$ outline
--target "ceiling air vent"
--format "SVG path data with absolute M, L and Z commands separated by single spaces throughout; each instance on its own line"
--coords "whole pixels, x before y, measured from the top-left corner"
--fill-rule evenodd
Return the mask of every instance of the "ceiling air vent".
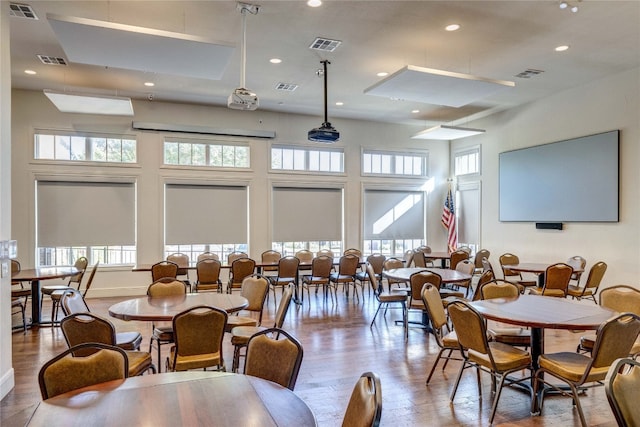
M 35 20 L 39 20 L 37 16 L 33 10 L 30 5 L 22 4 L 10 3 L 10 13 L 9 11 L 10 16 L 18 17 Z
M 318 37 L 314 41 L 309 47 L 311 49 L 323 51 L 328 52 L 333 52 L 341 43 L 341 41 Z
M 61 65 L 66 66 L 67 64 L 65 59 L 61 57 L 57 57 L 45 55 L 37 55 L 37 56 L 43 64 L 50 65 Z
M 515 77 L 520 78 L 528 79 L 544 72 L 543 70 L 532 69 L 528 69 L 524 71 L 519 73 L 520 74 L 515 75 Z
M 298 87 L 298 85 L 297 84 L 280 82 L 276 84 L 275 89 L 277 90 L 291 92 L 295 91 Z

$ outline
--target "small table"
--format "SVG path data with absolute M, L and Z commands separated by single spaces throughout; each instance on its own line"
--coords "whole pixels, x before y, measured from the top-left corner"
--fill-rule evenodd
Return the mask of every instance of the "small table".
M 471 275 L 454 270 L 444 268 L 426 267 L 414 267 L 408 268 L 401 268 L 386 270 L 382 271 L 384 276 L 399 281 L 409 281 L 412 274 L 424 271 L 428 271 L 440 275 L 444 284 L 451 283 L 460 282 L 471 279 Z
M 64 278 L 73 276 L 79 273 L 79 270 L 74 267 L 51 267 L 47 268 L 25 269 L 12 276 L 12 281 L 29 281 L 31 284 L 32 321 L 31 326 L 38 326 L 42 324 L 40 298 L 41 289 L 40 280 L 46 280 Z
M 53 397 L 39 404 L 27 425 L 49 427 L 54 419 L 56 425 L 85 427 L 97 423 L 106 427 L 146 425 L 152 426 L 207 425 L 222 427 L 233 427 L 245 425 L 276 426 L 317 426 L 315 417 L 308 406 L 292 391 L 272 382 L 255 377 L 229 373 L 187 371 L 134 377 L 99 384 Z
M 471 305 L 475 308 L 487 319 L 531 328 L 531 340 L 530 344 L 532 361 L 534 372 L 538 369 L 538 357 L 544 353 L 544 329 L 587 330 L 596 330 L 604 322 L 617 313 L 597 305 L 587 305 L 561 298 L 525 294 L 516 299 L 500 298 L 471 302 Z M 533 412 L 538 412 L 540 408 L 534 408 Z
M 533 273 L 537 275 L 538 279 L 538 287 L 544 287 L 546 269 L 553 263 L 518 263 L 520 264 L 506 265 L 504 267 L 510 270 L 517 272 L 522 272 Z M 581 273 L 585 270 L 581 269 L 574 269 L 573 272 L 576 273 Z
M 113 317 L 127 321 L 133 320 L 144 321 L 171 321 L 175 315 L 192 307 L 199 305 L 206 305 L 215 307 L 226 311 L 229 313 L 239 311 L 246 307 L 248 303 L 247 299 L 239 295 L 227 294 L 207 292 L 167 297 L 150 297 L 146 296 L 127 300 L 112 305 L 109 309 L 109 314 Z
M 426 258 L 435 259 L 440 259 L 441 261 L 441 268 L 446 268 L 447 262 L 447 260 L 450 260 L 451 254 L 451 253 L 444 251 L 440 251 L 436 252 L 424 253 L 424 257 Z

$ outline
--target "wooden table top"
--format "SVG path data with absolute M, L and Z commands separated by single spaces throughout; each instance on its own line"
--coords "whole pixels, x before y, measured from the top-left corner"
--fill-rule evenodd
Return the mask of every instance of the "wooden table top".
M 595 330 L 605 321 L 617 313 L 594 304 L 584 304 L 561 298 L 525 294 L 516 299 L 508 299 L 500 298 L 477 301 L 471 303 L 485 318 L 511 324 L 534 328 L 553 329 L 581 329 Z
M 458 271 L 444 268 L 420 267 L 413 267 L 411 268 L 401 268 L 386 270 L 383 271 L 383 275 L 391 279 L 402 281 L 409 281 L 412 274 L 423 271 L 428 271 L 439 274 L 442 279 L 442 283 L 446 283 L 459 282 L 471 279 L 472 276 Z
M 442 259 L 450 259 L 451 255 L 449 252 L 445 251 L 438 251 L 436 252 L 424 253 L 425 258 Z
M 12 280 L 21 281 L 47 280 L 60 278 L 69 277 L 79 273 L 79 270 L 74 267 L 45 267 L 47 268 L 24 269 L 12 276 Z
M 187 294 L 181 296 L 161 297 L 152 298 L 147 296 L 126 300 L 112 305 L 109 309 L 109 314 L 113 317 L 128 321 L 132 320 L 147 321 L 171 321 L 175 315 L 194 306 L 201 305 L 206 305 L 225 310 L 229 313 L 242 310 L 248 305 L 247 299 L 239 295 L 218 293 L 216 292 L 204 292 Z
M 52 425 L 79 426 L 101 425 L 107 427 L 138 426 L 171 427 L 183 425 L 205 425 L 221 427 L 254 426 L 317 426 L 315 417 L 307 405 L 293 392 L 272 382 L 249 376 L 229 373 L 188 371 L 135 377 L 103 383 L 60 395 L 44 401 L 39 404 L 27 425 L 48 427 Z

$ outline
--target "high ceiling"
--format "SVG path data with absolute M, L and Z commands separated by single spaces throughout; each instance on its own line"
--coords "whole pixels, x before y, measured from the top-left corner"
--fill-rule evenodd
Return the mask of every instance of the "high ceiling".
M 578 13 L 560 9 L 558 1 L 327 1 L 319 8 L 311 8 L 303 1 L 252 1 L 262 7 L 256 15 L 247 14 L 247 49 L 246 86 L 259 96 L 261 110 L 299 113 L 323 116 L 323 80 L 316 75 L 322 59 L 329 59 L 328 86 L 329 116 L 415 124 L 463 124 L 471 119 L 538 99 L 572 87 L 640 66 L 640 1 L 569 1 L 579 7 Z M 39 90 L 43 89 L 124 96 L 140 99 L 214 105 L 226 105 L 227 97 L 240 83 L 242 20 L 235 1 L 20 1 L 32 7 L 39 20 L 10 16 L 12 87 Z M 211 39 L 235 47 L 220 80 L 188 77 L 189 69 L 198 64 L 180 62 L 168 44 L 162 58 L 178 72 L 160 75 L 151 65 L 144 71 L 71 62 L 47 19 L 47 14 L 90 19 L 166 31 Z M 376 74 L 383 71 L 391 74 L 408 65 L 515 82 L 515 86 L 457 108 L 365 94 L 364 90 L 384 79 Z M 317 37 L 339 40 L 341 44 L 334 52 L 321 52 L 308 48 Z M 38 59 L 37 54 L 65 58 L 67 65 L 45 65 Z M 276 90 L 277 83 L 297 84 L 298 88 L 293 92 Z M 528 69 L 544 71 L 529 78 L 515 77 Z M 459 31 L 447 32 L 444 28 L 453 22 L 461 25 Z M 98 39 L 83 36 L 83 42 L 90 46 Z M 553 50 L 560 45 L 569 45 L 564 53 Z M 281 64 L 270 64 L 270 58 L 281 58 Z M 152 89 L 143 85 L 147 80 L 156 83 Z M 24 74 L 25 69 L 35 70 L 37 75 Z M 105 51 L 105 58 L 114 53 Z

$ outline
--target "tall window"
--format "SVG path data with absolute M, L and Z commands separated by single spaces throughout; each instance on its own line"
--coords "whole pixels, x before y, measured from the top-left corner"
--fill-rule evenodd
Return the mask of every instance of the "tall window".
M 61 134 L 42 131 L 38 131 L 34 137 L 35 142 L 34 159 L 41 159 L 85 162 L 136 163 L 136 141 L 134 137 L 130 137 L 72 134 Z
M 198 254 L 208 251 L 217 253 L 221 260 L 225 260 L 227 255 L 236 250 L 247 252 L 248 230 L 248 217 L 247 186 L 226 186 L 206 184 L 170 184 L 165 185 L 165 255 L 176 252 L 181 252 L 189 255 L 190 261 L 194 263 Z
M 454 172 L 455 176 L 459 176 L 476 174 L 480 173 L 480 147 L 476 147 L 469 150 L 462 151 L 455 153 L 454 158 Z
M 36 210 L 37 232 L 37 266 L 63 266 L 72 265 L 79 256 L 86 256 L 91 264 L 100 261 L 101 265 L 136 264 L 135 213 L 135 184 L 116 182 L 78 182 L 37 180 Z
M 366 175 L 388 175 L 411 176 L 427 176 L 428 153 L 412 153 L 390 152 L 370 150 L 364 150 L 362 157 L 362 173 Z
M 271 150 L 271 170 L 277 170 L 300 171 L 311 171 L 331 173 L 340 173 L 344 172 L 344 153 L 342 149 L 311 149 L 299 147 L 300 148 L 274 145 Z
M 272 225 L 273 231 L 272 249 L 279 251 L 284 255 L 292 255 L 299 250 L 306 249 L 315 252 L 321 249 L 330 249 L 335 253 L 342 253 L 343 190 L 336 188 L 314 188 L 274 187 L 272 191 L 273 221 Z
M 164 144 L 164 163 L 167 165 L 181 165 L 202 166 L 228 168 L 250 168 L 250 146 L 237 144 L 237 145 L 206 142 L 182 141 L 166 140 Z
M 375 190 L 367 189 L 364 194 L 364 232 L 363 253 L 381 253 L 388 256 L 400 256 L 407 250 L 417 247 L 424 243 L 426 226 L 424 192 L 420 191 Z

